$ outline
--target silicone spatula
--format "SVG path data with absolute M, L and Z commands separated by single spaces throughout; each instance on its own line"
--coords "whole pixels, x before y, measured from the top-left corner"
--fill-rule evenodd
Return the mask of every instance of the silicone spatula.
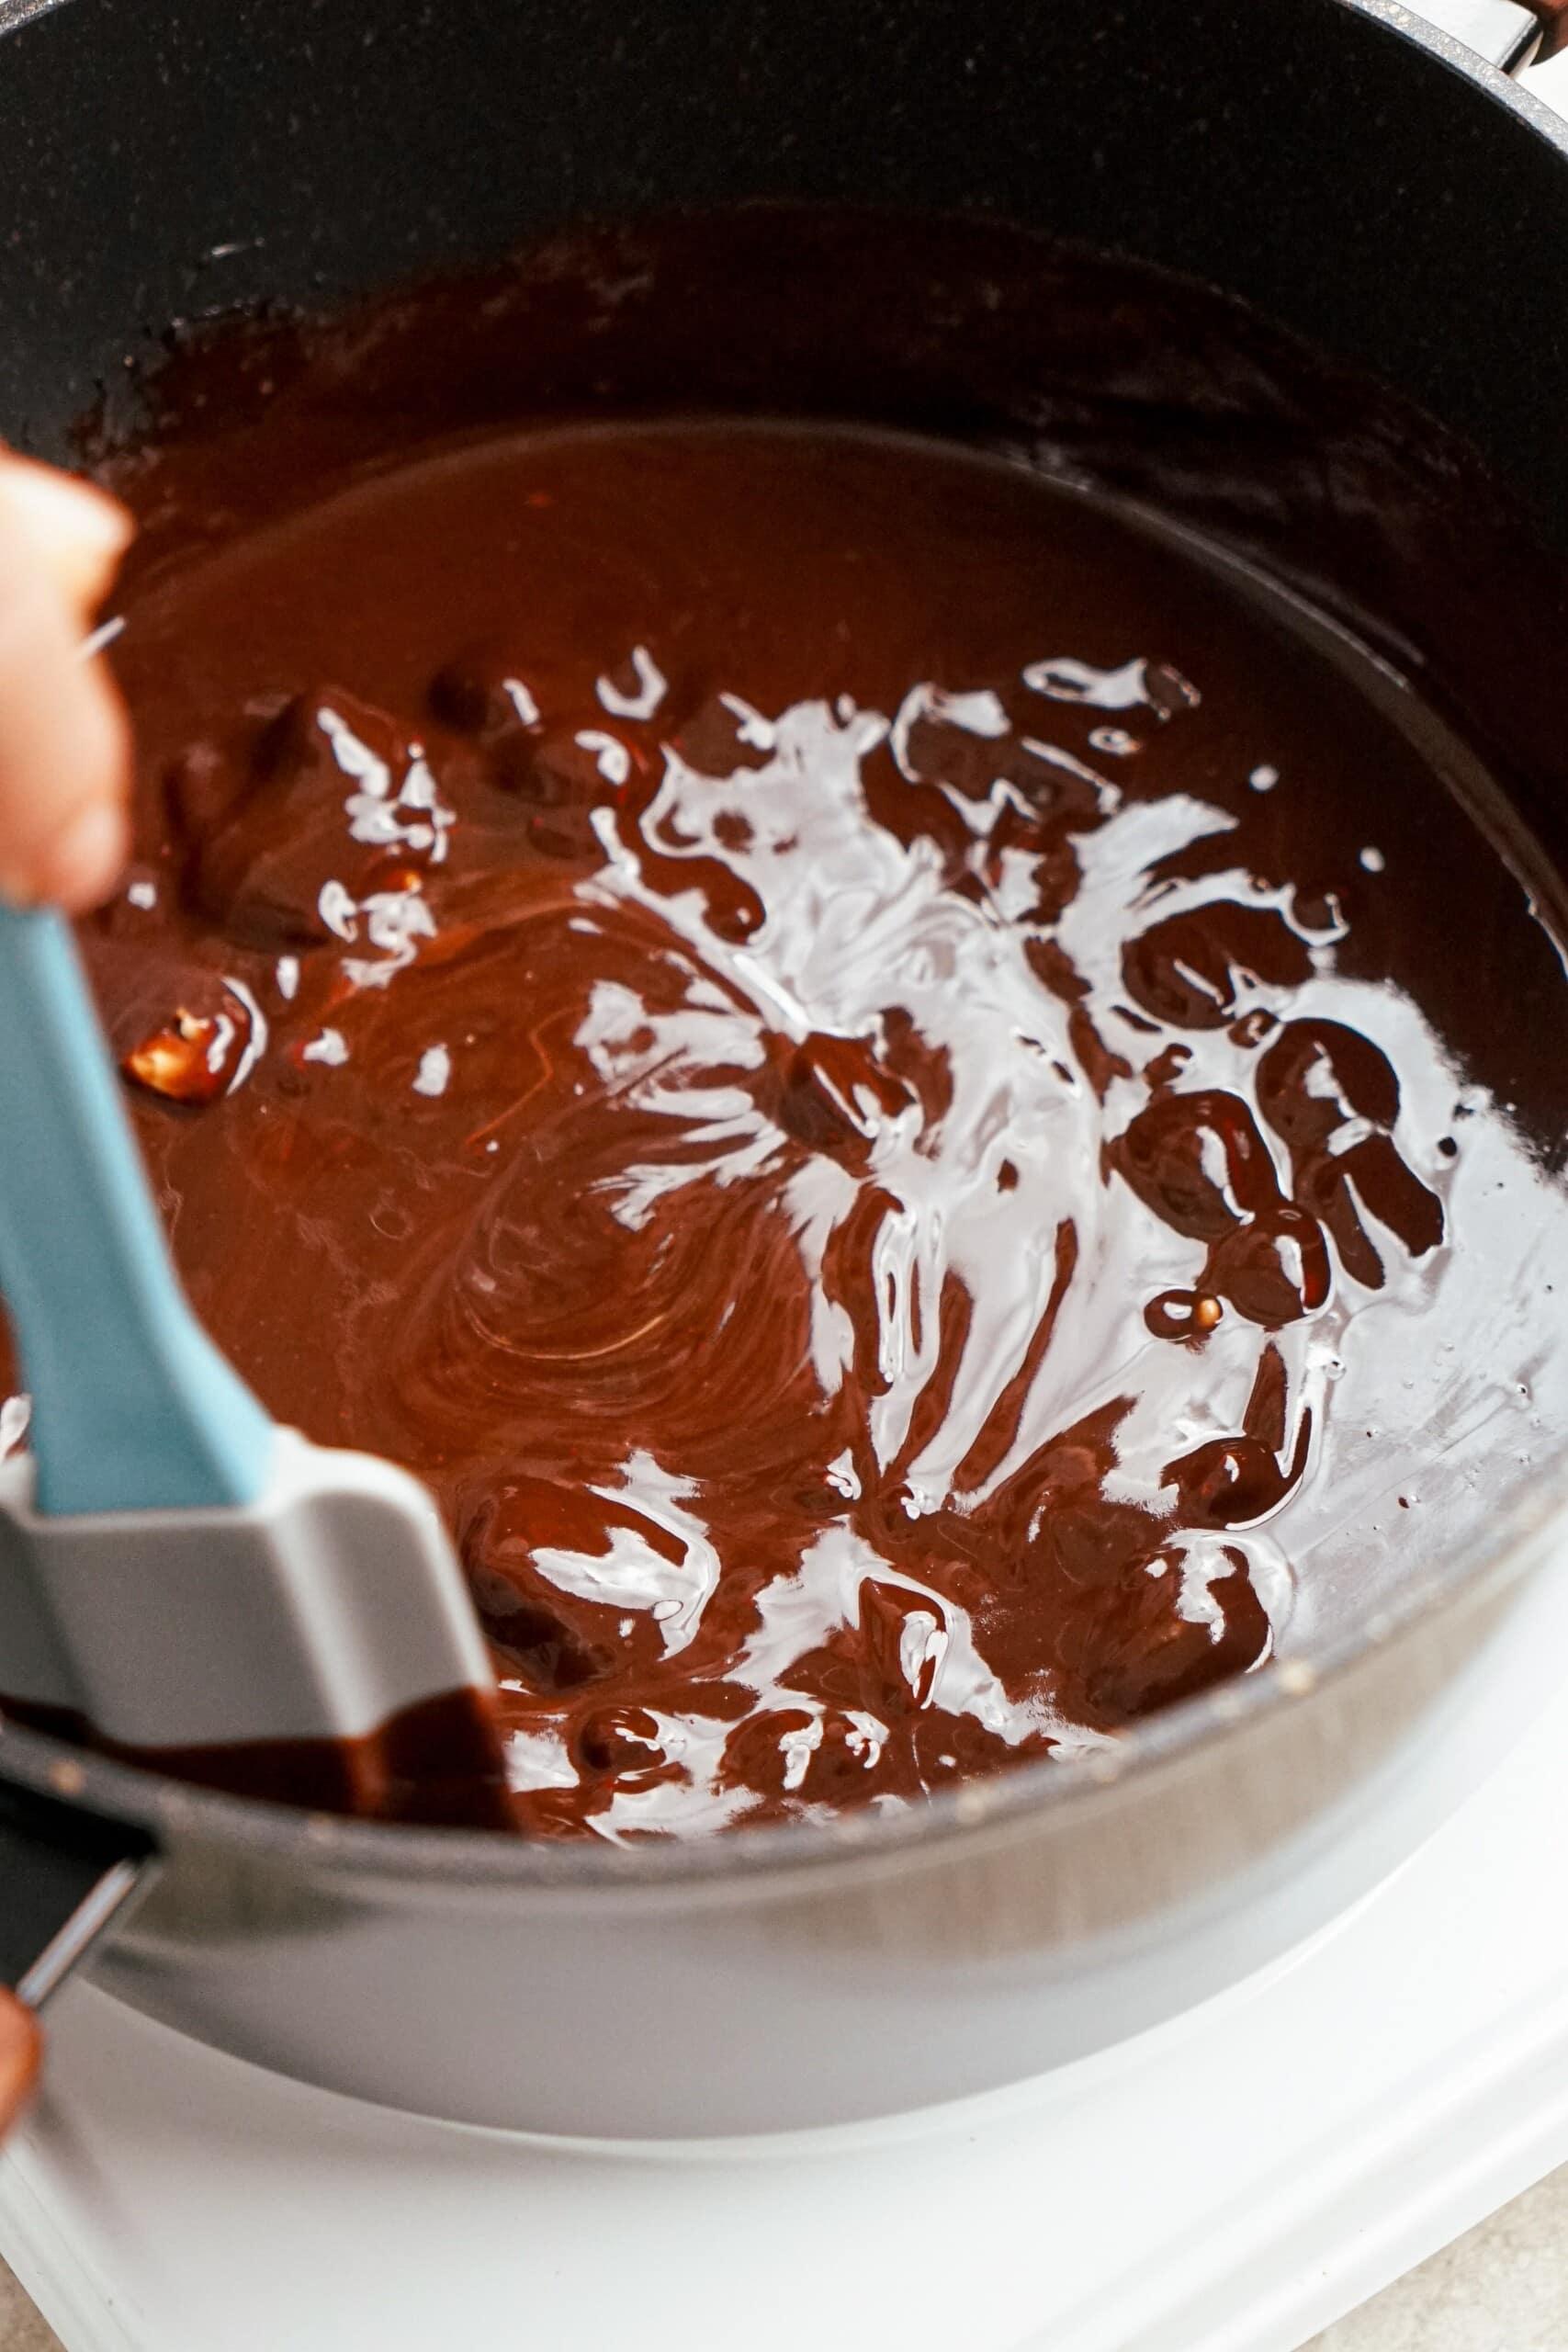
M 463 1577 L 432 1498 L 412 1477 L 378 1458 L 317 1446 L 276 1425 L 198 1324 L 177 1281 L 69 929 L 57 915 L 0 908 L 0 1282 L 31 1396 L 30 1453 L 0 1463 L 0 1703 L 131 1754 L 263 1793 L 433 1819 L 503 1820 L 503 1774 L 490 1663 Z

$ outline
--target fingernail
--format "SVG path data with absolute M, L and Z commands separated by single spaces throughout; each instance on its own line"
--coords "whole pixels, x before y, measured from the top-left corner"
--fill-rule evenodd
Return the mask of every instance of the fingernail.
M 94 802 L 77 812 L 46 845 L 31 894 L 32 899 L 51 901 L 69 912 L 82 912 L 98 904 L 108 894 L 125 864 L 129 849 L 129 831 L 125 814 L 115 802 Z

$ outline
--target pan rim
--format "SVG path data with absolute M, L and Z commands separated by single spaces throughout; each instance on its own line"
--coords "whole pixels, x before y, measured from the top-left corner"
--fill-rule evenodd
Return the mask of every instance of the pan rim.
M 1415 1640 L 1425 1623 L 1475 1606 L 1532 1566 L 1553 1528 L 1568 1521 L 1568 1437 L 1550 1473 L 1512 1502 L 1483 1551 L 1441 1558 L 1428 1573 L 1412 1576 L 1379 1611 L 1236 1680 L 1176 1703 L 1121 1736 L 1115 1753 L 1032 1763 L 942 1792 L 906 1812 L 763 1826 L 703 1840 L 620 1846 L 592 1838 L 544 1843 L 479 1832 L 415 1828 L 320 1815 L 220 1794 L 107 1758 L 0 1720 L 0 1781 L 139 1825 L 173 1848 L 186 1839 L 233 1848 L 259 1861 L 300 1862 L 351 1877 L 504 1888 L 545 1895 L 744 1889 L 789 1878 L 931 1859 L 953 1841 L 1087 1809 L 1111 1791 L 1141 1789 L 1203 1747 L 1218 1747 L 1281 1706 L 1303 1703 L 1349 1673 L 1371 1654 Z M 1568 159 L 1568 118 L 1398 0 L 1318 0 L 1352 12 L 1465 79 L 1530 133 Z M 0 40 L 70 5 L 70 0 L 0 0 Z
M 1115 1752 L 1034 1762 L 938 1792 L 901 1814 L 845 1813 L 827 1820 L 761 1826 L 704 1839 L 615 1844 L 596 1838 L 538 1841 L 461 1829 L 412 1827 L 315 1813 L 203 1790 L 0 1721 L 0 1781 L 135 1824 L 171 1849 L 186 1841 L 235 1849 L 259 1862 L 299 1863 L 347 1879 L 417 1881 L 571 1895 L 733 1889 L 879 1865 L 928 1862 L 948 1846 L 1090 1810 L 1113 1793 L 1134 1794 L 1202 1749 L 1228 1745 L 1279 1708 L 1313 1703 L 1374 1654 L 1387 1655 L 1453 1612 L 1482 1609 L 1494 1595 L 1544 1564 L 1551 1535 L 1568 1524 L 1568 1444 L 1549 1475 L 1517 1494 L 1483 1554 L 1446 1559 L 1408 1581 L 1380 1611 L 1236 1679 L 1175 1703 L 1120 1736 Z

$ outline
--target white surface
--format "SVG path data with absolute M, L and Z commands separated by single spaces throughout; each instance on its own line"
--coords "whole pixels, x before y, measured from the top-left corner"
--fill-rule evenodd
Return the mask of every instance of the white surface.
M 1401 1875 L 1294 1961 L 1168 2028 L 1041 2083 L 917 2122 L 668 2154 L 620 2153 L 512 2138 L 396 2116 L 269 2077 L 179 2039 L 78 1985 L 56 2007 L 48 2100 L 0 2165 L 0 2245 L 72 2352 L 395 2352 L 484 2331 L 502 2343 L 635 2345 L 637 2352 L 702 2352 L 731 2342 L 742 2311 L 750 2352 L 797 2352 L 802 2342 L 893 2352 L 1285 2352 L 1568 2155 L 1568 1874 L 1561 1866 L 1568 1699 Z
M 1556 2352 L 1568 2344 L 1568 2167 L 1562 2167 L 1314 2339 L 1310 2352 Z
M 1529 70 L 1520 77 L 1522 86 L 1557 112 L 1568 118 L 1568 50 L 1562 50 L 1558 55 Z

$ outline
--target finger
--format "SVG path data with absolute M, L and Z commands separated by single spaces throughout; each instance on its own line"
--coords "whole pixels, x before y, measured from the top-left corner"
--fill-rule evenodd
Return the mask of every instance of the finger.
M 128 854 L 129 741 L 124 714 L 102 664 L 80 660 L 81 608 L 62 589 L 44 553 L 45 542 L 34 525 L 0 511 L 0 893 L 19 904 L 51 903 L 79 912 L 107 895 Z
M 7 1991 L 0 1987 L 0 2138 L 7 2131 L 28 2103 L 37 2082 L 41 2044 L 40 2033 L 31 2011 Z
M 79 614 L 91 615 L 105 595 L 133 531 L 131 518 L 118 502 L 91 484 L 56 469 L 7 453 L 0 455 L 0 533 L 9 526 L 28 532 L 54 582 Z

